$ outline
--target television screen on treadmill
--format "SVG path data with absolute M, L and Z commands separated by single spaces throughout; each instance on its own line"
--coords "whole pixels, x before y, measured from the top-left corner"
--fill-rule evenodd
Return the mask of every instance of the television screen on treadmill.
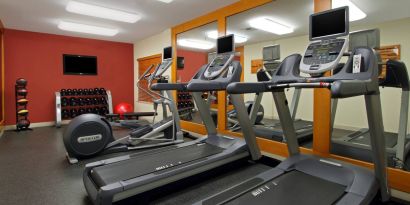
M 172 57 L 172 47 L 167 47 L 163 49 L 163 58 L 164 60 L 169 59 L 173 58 Z
M 318 40 L 326 38 L 333 37 L 348 35 L 349 31 L 349 26 L 348 7 L 339 8 L 310 15 L 310 40 Z
M 217 53 L 219 54 L 223 53 L 232 52 L 234 51 L 234 36 L 232 35 L 228 35 L 217 39 Z

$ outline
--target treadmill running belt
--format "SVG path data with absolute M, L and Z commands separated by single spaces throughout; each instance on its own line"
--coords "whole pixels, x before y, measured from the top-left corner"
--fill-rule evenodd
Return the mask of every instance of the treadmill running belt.
M 397 143 L 397 133 L 386 132 L 384 133 L 385 139 L 385 143 L 386 147 L 391 148 L 393 148 Z M 366 145 L 370 145 L 370 134 L 369 132 L 365 132 L 364 135 L 361 135 L 354 138 L 350 140 L 349 141 L 353 143 L 363 144 Z
M 176 149 L 167 150 L 150 155 L 143 155 L 120 162 L 94 168 L 91 173 L 91 177 L 96 184 L 101 187 L 115 182 L 127 180 L 151 173 L 163 170 L 196 160 L 205 158 L 209 156 L 217 154 L 223 151 L 223 148 L 208 144 L 196 144 Z
M 233 204 L 237 205 L 241 204 L 245 205 L 250 204 L 258 204 L 297 205 L 301 204 L 308 205 L 326 205 L 333 204 L 342 197 L 345 193 L 346 186 L 327 181 L 320 178 L 309 175 L 299 171 L 291 171 L 276 178 L 260 186 L 245 194 L 226 203 L 227 204 Z M 218 201 L 212 201 L 213 198 L 207 200 L 205 204 L 218 204 Z

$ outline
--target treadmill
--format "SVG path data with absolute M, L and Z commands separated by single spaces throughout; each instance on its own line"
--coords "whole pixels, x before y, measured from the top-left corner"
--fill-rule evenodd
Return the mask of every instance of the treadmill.
M 192 92 L 208 134 L 206 138 L 202 138 L 192 141 L 135 154 L 123 156 L 87 164 L 83 174 L 83 181 L 89 197 L 94 204 L 109 204 L 171 183 L 215 168 L 237 160 L 246 159 L 251 155 L 252 159 L 256 159 L 260 158 L 260 152 L 249 152 L 247 147 L 254 147 L 250 150 L 257 150 L 256 138 L 245 138 L 245 140 L 235 137 L 220 135 L 217 131 L 211 117 L 209 107 L 201 96 L 204 91 L 218 91 L 225 90 L 227 85 L 232 82 L 239 82 L 242 70 L 240 63 L 234 60 L 234 35 L 230 35 L 217 39 L 217 57 L 210 63 L 202 67 L 189 83 L 185 84 L 161 83 L 154 84 L 150 87 L 154 90 L 174 90 Z M 246 114 L 245 109 L 241 109 L 238 115 Z
M 261 137 L 272 140 L 282 142 L 286 141 L 283 134 L 282 126 L 279 120 L 276 119 L 270 120 L 260 124 L 255 123 L 257 111 L 261 105 L 261 101 L 264 93 L 256 93 L 254 100 L 254 105 L 251 110 L 250 119 L 251 117 L 251 123 L 254 124 L 254 131 L 256 136 Z M 300 119 L 296 119 L 296 115 L 301 92 L 301 88 L 295 88 L 290 107 L 292 117 L 297 137 L 298 142 L 301 143 L 307 142 L 312 140 L 313 135 L 313 126 L 312 122 Z M 269 81 L 275 74 L 280 63 L 278 60 L 280 59 L 280 45 L 271 45 L 263 48 L 263 59 L 264 69 L 262 69 L 257 72 L 257 76 L 258 82 Z
M 386 69 L 386 77 L 379 82 L 380 87 L 388 87 L 401 89 L 401 102 L 398 133 L 388 132 L 384 132 L 388 166 L 408 170 L 410 169 L 410 159 L 407 158 L 410 148 L 409 137 L 407 133 L 407 129 L 409 102 L 409 79 L 406 66 L 403 62 L 395 60 L 389 60 L 385 63 Z M 370 146 L 370 134 L 369 129 L 364 128 L 357 131 L 335 129 L 332 136 L 331 153 L 365 161 L 372 162 L 372 158 Z M 376 48 L 380 47 L 380 33 L 378 29 L 370 29 L 351 33 L 349 37 L 350 47 L 354 47 L 357 45 L 366 45 L 370 47 Z
M 386 158 L 384 146 L 383 129 L 378 81 L 378 66 L 375 51 L 368 47 L 358 47 L 354 49 L 347 62 L 340 72 L 329 77 L 322 75 L 327 71 L 333 70 L 344 53 L 348 39 L 336 38 L 348 34 L 348 6 L 314 14 L 310 16 L 310 43 L 303 56 L 296 54 L 286 57 L 270 82 L 246 83 L 232 83 L 227 88 L 227 92 L 234 95 L 240 95 L 244 93 L 272 92 L 279 116 L 284 132 L 290 157 L 281 162 L 278 166 L 251 178 L 236 186 L 216 195 L 201 200 L 196 204 L 304 204 L 313 205 L 346 204 L 352 205 L 359 204 L 368 204 L 374 199 L 379 189 L 383 201 L 387 201 L 389 197 L 389 191 L 386 176 Z M 300 153 L 290 112 L 286 102 L 284 89 L 291 87 L 306 88 L 324 88 L 330 90 L 332 98 L 344 98 L 358 96 L 364 96 L 371 135 L 372 153 L 375 160 L 374 172 L 368 169 L 332 159 Z M 240 126 L 249 127 L 249 118 L 245 117 L 240 122 L 248 121 Z M 308 73 L 311 77 L 302 77 L 298 75 L 298 68 L 301 72 Z M 254 134 L 251 129 L 243 135 L 250 135 L 254 138 Z

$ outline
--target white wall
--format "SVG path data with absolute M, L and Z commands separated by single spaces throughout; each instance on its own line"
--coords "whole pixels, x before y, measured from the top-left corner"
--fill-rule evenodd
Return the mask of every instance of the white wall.
M 375 25 L 362 26 L 350 29 L 352 31 L 373 28 L 379 28 L 381 33 L 381 45 L 401 44 L 401 60 L 408 63 L 408 67 L 410 64 L 410 18 L 400 20 L 388 22 Z M 245 58 L 245 82 L 256 82 L 256 76 L 250 73 L 251 59 L 258 59 L 262 58 L 262 48 L 267 45 L 280 44 L 281 48 L 281 55 L 282 59 L 290 54 L 303 52 L 308 42 L 308 35 L 293 37 L 249 45 L 246 45 L 244 50 Z M 336 117 L 336 126 L 363 127 L 367 127 L 367 121 L 363 97 L 356 97 L 354 98 L 339 100 L 338 111 Z M 398 89 L 386 88 L 382 88 L 381 93 L 383 114 L 385 129 L 388 131 L 397 131 L 398 127 L 398 122 L 400 102 L 400 92 Z M 302 93 L 299 105 L 298 113 L 297 117 L 312 121 L 313 115 L 313 91 L 305 89 Z M 277 117 L 276 110 L 274 107 L 272 97 L 269 93 L 265 93 L 262 103 L 263 103 L 267 117 Z M 292 90 L 287 92 L 288 100 L 291 100 Z M 246 99 L 250 100 L 254 97 L 247 94 Z
M 138 64 L 137 59 L 148 56 L 158 54 L 162 54 L 163 48 L 167 47 L 171 45 L 171 31 L 172 30 L 168 29 L 158 34 L 142 40 L 138 41 L 134 43 L 134 61 L 135 59 L 134 68 L 134 98 L 135 106 L 134 108 L 135 112 L 143 112 L 152 111 L 153 107 L 152 103 L 142 102 L 138 102 L 138 87 L 137 89 L 136 84 L 138 77 Z M 161 115 L 162 111 L 159 107 L 158 112 L 160 115 L 157 116 L 158 121 L 162 117 Z M 170 76 L 170 69 L 164 74 Z

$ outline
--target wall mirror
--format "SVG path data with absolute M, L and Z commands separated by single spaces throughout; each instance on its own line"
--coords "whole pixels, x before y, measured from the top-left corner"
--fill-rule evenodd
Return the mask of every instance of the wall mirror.
M 237 48 L 242 48 L 243 68 L 243 80 L 246 82 L 256 82 L 259 80 L 270 79 L 270 75 L 280 63 L 282 59 L 291 54 L 301 52 L 309 40 L 304 38 L 308 33 L 308 17 L 313 11 L 313 1 L 307 0 L 302 1 L 296 0 L 279 0 L 227 17 L 227 34 L 234 34 Z M 251 118 L 255 125 L 254 129 L 257 136 L 276 141 L 283 142 L 281 128 L 273 101 L 273 97 L 269 92 L 257 95 L 253 94 L 247 94 L 243 96 L 246 103 L 249 115 L 254 114 Z M 294 89 L 290 89 L 287 93 L 288 101 L 301 103 L 295 103 L 295 122 L 301 127 L 306 127 L 306 138 L 311 137 L 312 103 L 310 91 L 294 92 Z M 235 118 L 235 110 L 230 111 L 228 106 L 227 119 L 227 129 L 237 132 L 241 131 L 236 119 Z M 266 52 L 271 53 L 264 56 L 264 46 Z
M 201 67 L 211 61 L 215 55 L 216 48 L 217 28 L 217 22 L 214 22 L 177 34 L 177 49 L 176 60 L 177 64 L 176 67 L 177 69 L 176 82 L 189 82 L 194 75 L 198 72 Z M 181 119 L 187 121 L 199 124 L 203 124 L 203 123 L 191 93 L 187 92 L 177 92 L 177 104 L 180 111 Z M 202 96 L 207 102 L 211 108 L 211 114 L 215 123 L 217 122 L 217 106 L 218 100 L 216 92 L 204 92 Z

